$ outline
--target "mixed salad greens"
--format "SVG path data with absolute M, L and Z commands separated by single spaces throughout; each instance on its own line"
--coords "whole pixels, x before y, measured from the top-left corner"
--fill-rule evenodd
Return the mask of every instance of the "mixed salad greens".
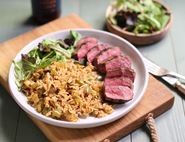
M 110 14 L 108 17 L 108 18 L 112 24 L 116 25 L 119 27 L 124 29 L 124 30 L 138 34 L 139 33 L 152 33 L 156 31 L 158 31 L 165 27 L 169 20 L 170 16 L 167 12 L 162 5 L 152 0 L 116 0 L 112 5 L 114 9 Z
M 75 46 L 77 42 L 81 37 L 82 36 L 78 33 L 74 31 L 70 31 L 70 37 L 67 38 L 63 40 L 63 39 L 54 40 L 52 39 L 46 39 L 39 43 L 37 47 L 36 47 L 26 54 L 22 54 L 22 59 L 19 61 L 13 61 L 15 67 L 13 68 L 15 69 L 16 85 L 17 85 L 19 89 L 22 85 L 22 81 L 26 79 L 30 76 L 32 72 L 39 68 L 43 68 L 49 65 L 54 61 L 64 61 L 68 58 L 71 58 L 73 53 L 75 49 Z

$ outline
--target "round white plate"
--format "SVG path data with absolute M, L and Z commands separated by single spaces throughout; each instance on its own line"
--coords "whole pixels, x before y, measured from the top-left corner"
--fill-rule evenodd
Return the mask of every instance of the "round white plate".
M 136 76 L 134 84 L 134 96 L 132 100 L 126 103 L 116 105 L 116 106 L 112 114 L 105 116 L 107 117 L 100 118 L 88 117 L 84 119 L 81 119 L 77 122 L 69 122 L 60 120 L 56 120 L 45 116 L 35 111 L 35 109 L 27 103 L 27 99 L 23 93 L 19 92 L 17 87 L 15 83 L 14 67 L 13 63 L 11 66 L 9 72 L 9 85 L 10 91 L 14 99 L 21 108 L 30 115 L 44 122 L 57 126 L 61 127 L 74 128 L 87 128 L 94 127 L 106 124 L 114 121 L 122 117 L 136 106 L 143 96 L 148 82 L 148 74 L 145 67 L 144 63 L 142 59 L 142 56 L 136 48 L 130 43 L 124 39 L 121 38 L 113 34 L 106 32 L 98 30 L 90 29 L 72 29 L 82 34 L 82 36 L 91 36 L 96 38 L 103 42 L 107 43 L 112 45 L 121 47 L 122 51 L 131 58 L 134 70 L 135 70 L 136 74 Z M 64 30 L 48 34 L 41 37 L 33 41 L 24 47 L 17 55 L 14 60 L 18 62 L 21 58 L 21 54 L 26 53 L 27 53 L 33 48 L 38 45 L 38 43 L 45 39 L 49 38 L 50 39 L 63 39 L 69 35 L 69 33 L 70 29 L 68 30 Z

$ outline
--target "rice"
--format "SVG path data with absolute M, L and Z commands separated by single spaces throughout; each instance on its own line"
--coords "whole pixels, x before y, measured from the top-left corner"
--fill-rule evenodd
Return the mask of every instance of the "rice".
M 42 69 L 38 69 L 34 72 L 31 75 L 28 79 L 23 81 L 22 92 L 27 96 L 29 104 L 30 104 L 35 108 L 37 112 L 41 113 L 46 116 L 51 117 L 55 119 L 70 121 L 78 121 L 79 118 L 85 118 L 89 116 L 99 117 L 103 117 L 107 115 L 107 114 L 111 114 L 113 110 L 112 106 L 103 101 L 102 96 L 103 81 L 100 80 L 101 76 L 97 74 L 95 68 L 90 64 L 86 65 L 88 66 L 80 65 L 71 59 L 64 62 L 54 62 L 50 65 Z

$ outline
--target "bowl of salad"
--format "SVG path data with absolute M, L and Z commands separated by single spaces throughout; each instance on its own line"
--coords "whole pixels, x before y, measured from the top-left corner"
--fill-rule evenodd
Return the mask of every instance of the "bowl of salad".
M 158 1 L 152 0 L 116 0 L 108 6 L 106 13 L 106 24 L 109 31 L 122 37 L 128 40 L 132 43 L 136 45 L 145 45 L 154 43 L 162 39 L 167 33 L 171 25 L 172 21 L 172 15 L 168 7 L 164 4 Z

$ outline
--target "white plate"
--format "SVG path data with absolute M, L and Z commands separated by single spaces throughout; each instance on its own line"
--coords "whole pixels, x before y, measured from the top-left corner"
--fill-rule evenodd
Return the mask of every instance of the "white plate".
M 35 109 L 27 103 L 27 99 L 23 93 L 19 92 L 17 87 L 15 83 L 14 69 L 14 65 L 12 64 L 9 71 L 9 85 L 10 91 L 14 99 L 21 108 L 26 112 L 32 116 L 44 122 L 57 126 L 61 127 L 74 128 L 87 128 L 94 127 L 106 124 L 114 121 L 122 117 L 136 106 L 143 96 L 148 82 L 148 74 L 145 67 L 144 63 L 142 59 L 142 55 L 139 52 L 132 44 L 125 40 L 113 34 L 106 32 L 98 30 L 90 29 L 76 29 L 74 30 L 82 34 L 82 36 L 91 36 L 96 38 L 103 42 L 108 43 L 112 45 L 121 47 L 122 51 L 131 58 L 133 65 L 133 67 L 136 73 L 136 78 L 134 84 L 134 98 L 130 101 L 124 104 L 120 104 L 116 105 L 116 107 L 113 113 L 102 118 L 98 118 L 90 117 L 83 119 L 81 119 L 77 122 L 69 122 L 60 120 L 56 120 L 45 116 L 35 111 Z M 69 30 L 63 30 L 57 32 L 51 33 L 43 36 L 33 41 L 24 47 L 17 55 L 14 60 L 18 62 L 21 58 L 21 54 L 23 53 L 27 53 L 33 48 L 38 45 L 38 43 L 47 38 L 54 39 L 58 39 L 62 38 L 63 39 L 67 36 L 69 35 Z

